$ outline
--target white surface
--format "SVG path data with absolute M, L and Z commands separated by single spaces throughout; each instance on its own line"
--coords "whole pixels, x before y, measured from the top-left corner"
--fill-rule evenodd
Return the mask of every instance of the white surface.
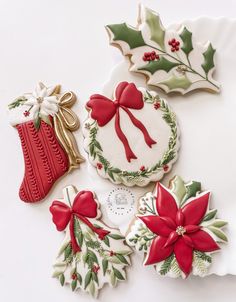
M 52 271 L 51 266 L 64 235 L 57 232 L 52 222 L 48 207 L 54 198 L 62 196 L 62 188 L 66 185 L 73 183 L 79 188 L 91 188 L 103 193 L 101 188 L 105 181 L 95 176 L 93 167 L 86 164 L 78 171 L 60 180 L 45 202 L 37 205 L 28 205 L 19 201 L 18 188 L 21 182 L 24 168 L 19 139 L 16 132 L 7 122 L 6 105 L 17 96 L 32 89 L 39 80 L 49 85 L 62 83 L 65 88 L 73 90 L 77 93 L 80 100 L 86 101 L 91 93 L 101 91 L 102 84 L 107 79 L 114 62 L 111 53 L 119 58 L 119 52 L 109 46 L 104 24 L 126 21 L 133 25 L 136 21 L 138 1 L 125 0 L 115 1 L 44 0 L 39 1 L 25 0 L 0 0 L 0 35 L 1 39 L 0 54 L 0 104 L 1 108 L 0 131 L 2 139 L 0 181 L 1 179 L 1 191 L 0 232 L 1 238 L 0 261 L 0 301 L 7 302 L 92 301 L 93 299 L 82 293 L 72 293 L 69 288 L 61 288 L 58 282 L 50 277 Z M 158 277 L 152 268 L 143 268 L 139 256 L 133 256 L 133 267 L 129 269 L 128 282 L 119 285 L 117 289 L 106 288 L 100 296 L 100 301 L 128 301 L 132 299 L 138 302 L 144 300 L 181 301 L 219 301 L 226 300 L 230 302 L 236 300 L 235 287 L 236 277 L 229 276 L 225 277 L 190 278 L 186 281 L 166 279 Z M 150 1 L 142 2 L 152 8 L 159 11 L 166 25 L 187 18 L 194 18 L 200 15 L 236 17 L 235 12 L 236 6 L 235 1 L 226 0 L 219 2 L 207 0 L 182 0 L 176 1 L 168 0 Z M 189 165 L 195 165 L 197 169 L 196 174 L 187 176 L 199 179 L 208 187 L 213 189 L 212 184 L 203 179 L 199 160 L 195 157 Z M 219 161 L 217 168 L 212 170 L 212 175 L 225 164 L 230 168 L 232 164 L 229 156 L 219 153 Z M 80 101 L 76 108 L 82 119 L 87 116 Z M 194 118 L 205 119 L 204 111 L 199 108 Z M 82 143 L 81 130 L 77 135 L 78 143 Z M 219 32 L 227 43 L 231 36 L 223 36 L 224 32 Z M 223 130 L 227 125 L 222 124 L 221 138 L 227 132 Z M 230 56 L 235 54 L 229 53 L 226 68 L 230 65 Z M 223 182 L 229 176 L 220 174 Z M 233 92 L 234 82 L 228 86 Z M 87 173 L 87 178 L 82 177 L 82 173 Z M 188 125 L 193 126 L 190 120 Z M 199 151 L 204 153 L 204 148 Z

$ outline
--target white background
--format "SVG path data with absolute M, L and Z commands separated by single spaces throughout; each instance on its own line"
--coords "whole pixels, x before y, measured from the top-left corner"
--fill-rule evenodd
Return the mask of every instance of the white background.
M 26 205 L 18 199 L 18 191 L 24 170 L 20 144 L 16 131 L 8 125 L 6 111 L 7 104 L 19 95 L 32 89 L 39 80 L 49 84 L 62 83 L 64 88 L 75 91 L 79 99 L 85 102 L 91 93 L 101 91 L 103 83 L 108 79 L 117 52 L 109 46 L 104 24 L 124 22 L 135 24 L 138 10 L 138 1 L 126 0 L 89 1 L 69 0 L 0 0 L 0 107 L 1 162 L 0 177 L 1 189 L 0 214 L 0 301 L 4 302 L 55 301 L 59 302 L 78 301 L 93 301 L 88 295 L 80 292 L 74 293 L 68 288 L 61 288 L 57 280 L 51 279 L 51 265 L 63 236 L 55 230 L 48 208 L 53 199 L 60 196 L 62 188 L 67 184 L 73 183 L 80 188 L 88 187 L 97 189 L 98 184 L 89 173 L 90 169 L 87 164 L 83 165 L 80 172 L 75 172 L 60 181 L 44 203 L 36 205 Z M 152 268 L 143 268 L 139 257 L 133 256 L 133 267 L 128 270 L 128 281 L 118 285 L 116 289 L 106 287 L 100 295 L 99 301 L 141 301 L 151 299 L 160 301 L 220 301 L 224 299 L 230 302 L 236 299 L 235 291 L 236 277 L 230 276 L 224 277 L 190 278 L 186 280 L 173 280 L 158 277 Z M 222 16 L 236 18 L 236 1 L 225 0 L 220 2 L 206 0 L 193 0 L 177 1 L 165 0 L 153 1 L 149 0 L 142 3 L 159 12 L 167 25 L 171 23 L 204 15 L 215 17 Z M 74 110 L 84 119 L 86 114 L 80 102 Z M 76 135 L 81 149 L 82 136 L 80 130 Z

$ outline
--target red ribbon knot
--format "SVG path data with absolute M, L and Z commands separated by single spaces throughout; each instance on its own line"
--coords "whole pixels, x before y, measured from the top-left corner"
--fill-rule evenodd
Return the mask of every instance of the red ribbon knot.
M 133 109 L 138 110 L 142 109 L 144 105 L 142 93 L 136 88 L 135 84 L 126 82 L 120 82 L 115 91 L 115 100 L 113 101 L 109 99 L 102 95 L 98 94 L 92 95 L 87 103 L 87 107 L 88 107 L 92 110 L 91 115 L 92 118 L 97 121 L 98 125 L 102 127 L 109 123 L 115 115 L 115 129 L 118 137 L 123 144 L 128 162 L 132 159 L 137 159 L 136 155 L 132 151 L 128 141 L 120 126 L 120 113 L 119 109 L 122 108 L 126 112 L 134 126 L 138 128 L 143 134 L 146 144 L 151 148 L 153 144 L 157 143 L 150 136 L 147 130 L 141 121 L 134 116 L 129 109 Z
M 98 235 L 99 239 L 103 240 L 105 236 L 111 232 L 105 230 L 101 228 L 96 227 L 92 224 L 88 218 L 97 218 L 98 214 L 98 205 L 94 198 L 93 192 L 88 191 L 80 191 L 76 196 L 73 203 L 72 207 L 70 207 L 64 203 L 60 201 L 53 201 L 53 202 L 50 208 L 50 213 L 51 211 L 53 217 L 53 221 L 58 231 L 64 231 L 69 223 L 71 242 L 72 249 L 74 253 L 82 251 L 78 243 L 75 236 L 75 231 L 74 227 L 75 217 L 76 217 L 90 228 L 94 232 Z

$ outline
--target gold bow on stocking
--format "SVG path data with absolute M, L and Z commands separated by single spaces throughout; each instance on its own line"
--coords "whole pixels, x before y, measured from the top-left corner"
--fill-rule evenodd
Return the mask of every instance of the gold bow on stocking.
M 78 129 L 80 125 L 79 120 L 77 116 L 70 108 L 76 101 L 76 95 L 72 92 L 67 92 L 59 98 L 58 108 L 58 112 L 53 117 L 55 133 L 60 143 L 65 150 L 68 155 L 69 161 L 69 171 L 74 168 L 78 167 L 84 160 L 79 151 L 74 136 L 72 132 Z

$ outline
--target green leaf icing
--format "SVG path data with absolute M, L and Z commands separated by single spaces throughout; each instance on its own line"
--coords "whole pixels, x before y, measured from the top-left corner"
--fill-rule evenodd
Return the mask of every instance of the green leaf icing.
M 216 50 L 214 49 L 213 48 L 211 43 L 210 43 L 207 49 L 203 54 L 204 59 L 204 63 L 201 65 L 206 74 L 207 76 L 209 72 L 214 66 L 214 55 Z
M 201 191 L 201 184 L 200 182 L 192 181 L 191 183 L 186 185 L 186 194 L 181 204 L 182 204 L 190 198 L 193 197 L 195 197 L 197 193 Z
M 185 27 L 184 27 L 182 32 L 181 32 L 180 36 L 181 40 L 182 38 L 183 44 L 181 48 L 184 53 L 188 56 L 191 51 L 193 50 L 192 39 L 192 33 Z
M 175 176 L 175 177 L 171 182 L 171 187 L 172 185 L 171 189 L 173 193 L 174 193 L 177 198 L 179 202 L 180 203 L 185 195 L 186 193 L 186 188 L 184 182 L 181 177 L 177 176 Z
M 215 210 L 212 210 L 207 213 L 207 216 L 206 214 L 203 220 L 203 222 L 208 221 L 212 219 L 216 216 L 217 212 L 216 208 Z
M 161 49 L 165 49 L 164 39 L 165 37 L 165 31 L 162 25 L 159 15 L 147 8 L 145 9 L 146 17 L 146 23 L 148 24 L 150 31 L 150 39 L 158 44 L 161 48 Z
M 218 228 L 211 226 L 208 227 L 211 232 L 212 230 L 212 234 L 213 232 L 217 237 L 226 242 L 228 241 L 227 237 L 223 231 Z
M 159 60 L 155 61 L 149 61 L 147 65 L 141 67 L 137 70 L 144 70 L 149 72 L 153 75 L 156 71 L 160 70 L 164 70 L 164 71 L 168 72 L 175 67 L 180 65 L 180 64 L 169 60 L 162 56 Z
M 172 75 L 171 77 L 164 81 L 160 82 L 159 81 L 159 85 L 163 85 L 167 86 L 170 90 L 173 90 L 181 88 L 184 89 L 188 89 L 192 84 L 192 83 L 188 78 L 186 75 L 182 76 L 178 76 Z
M 113 39 L 115 41 L 123 41 L 127 43 L 129 45 L 130 49 L 136 48 L 141 46 L 145 46 L 145 44 L 141 31 L 134 29 L 129 26 L 128 27 L 126 23 L 123 23 L 119 24 L 107 25 L 107 26 L 112 32 L 114 36 Z

